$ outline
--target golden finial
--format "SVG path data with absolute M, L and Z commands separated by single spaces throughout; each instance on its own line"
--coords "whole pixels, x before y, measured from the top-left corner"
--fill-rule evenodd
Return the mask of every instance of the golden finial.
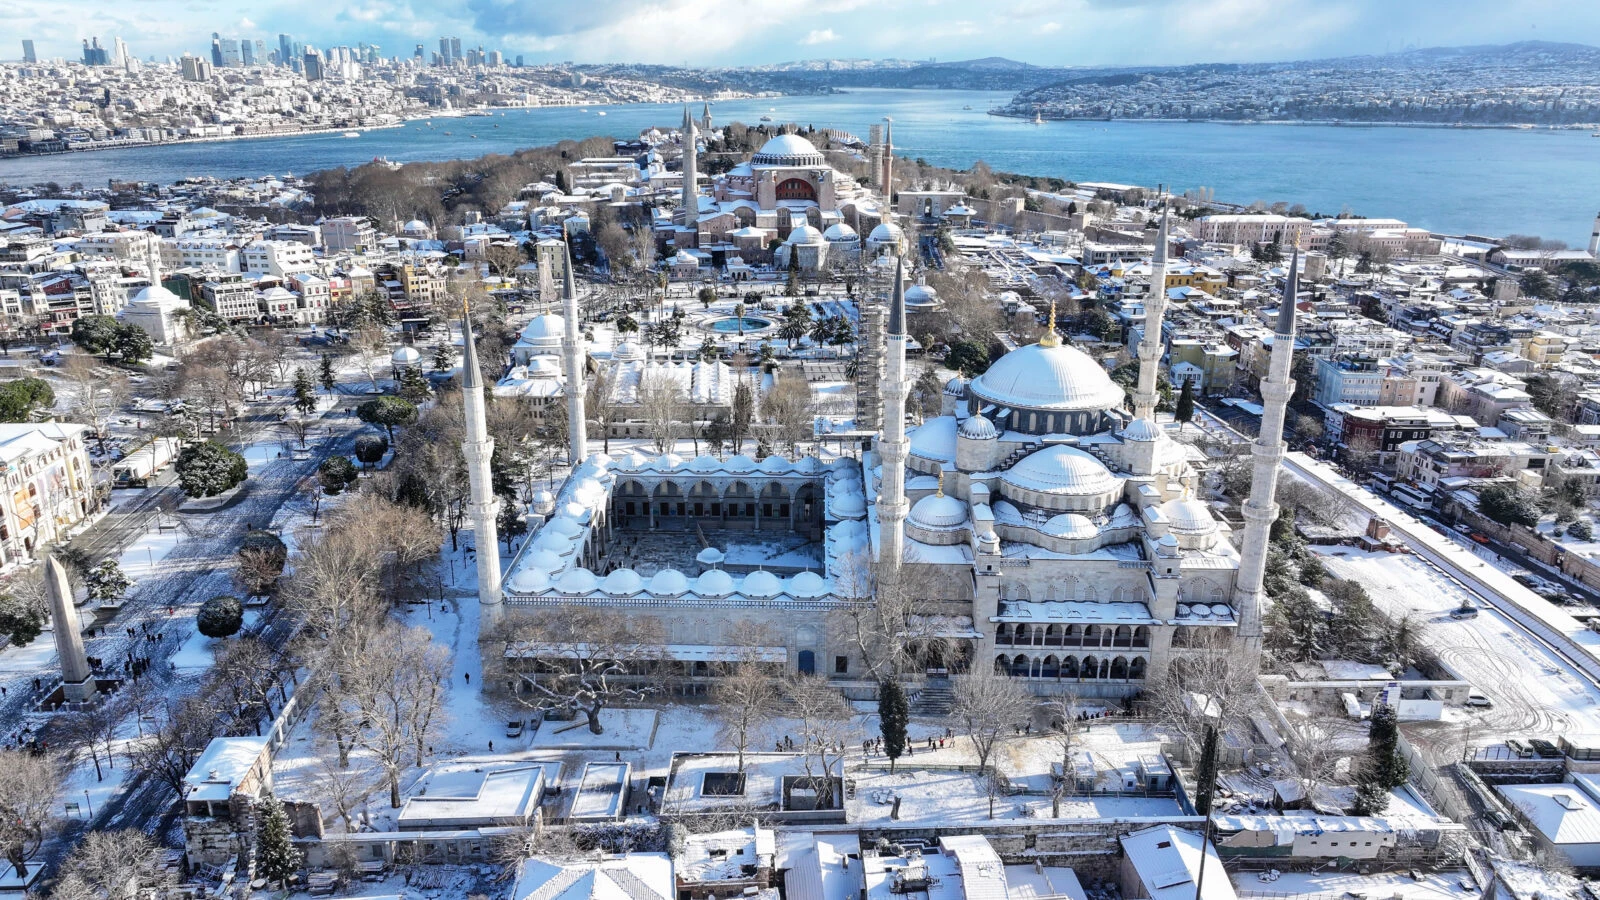
M 944 495 L 943 487 L 944 483 L 944 472 L 941 466 L 940 470 L 937 474 L 937 489 L 936 496 L 943 497 Z
M 1056 305 L 1054 300 L 1051 300 L 1046 332 L 1038 342 L 1039 347 L 1050 348 L 1057 347 L 1059 343 L 1056 328 Z

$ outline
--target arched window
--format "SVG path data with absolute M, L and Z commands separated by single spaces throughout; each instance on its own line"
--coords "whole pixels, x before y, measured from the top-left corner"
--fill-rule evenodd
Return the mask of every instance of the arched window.
M 1137 626 L 1133 632 L 1133 647 L 1149 647 L 1150 643 L 1150 630 L 1148 626 Z
M 1041 676 L 1047 678 L 1058 678 L 1060 674 L 1060 660 L 1054 655 L 1049 655 L 1043 661 L 1041 672 Z
M 780 201 L 789 200 L 816 201 L 817 197 L 815 188 L 807 181 L 801 178 L 790 178 L 776 184 L 776 199 Z
M 1148 664 L 1146 659 L 1142 657 L 1136 657 L 1131 662 L 1128 675 L 1129 679 L 1134 680 L 1143 680 L 1146 676 Z
M 1092 656 L 1085 656 L 1082 661 L 1079 673 L 1079 677 L 1087 679 L 1092 679 L 1097 677 L 1099 667 L 1096 658 Z
M 1128 662 L 1125 657 L 1119 656 L 1112 660 L 1110 667 L 1110 677 L 1115 680 L 1126 680 L 1128 671 Z

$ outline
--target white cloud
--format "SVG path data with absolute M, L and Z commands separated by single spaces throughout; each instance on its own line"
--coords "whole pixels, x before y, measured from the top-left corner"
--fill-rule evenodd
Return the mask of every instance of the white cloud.
M 1062 26 L 1059 22 L 1050 21 L 1041 25 L 1036 29 L 1039 34 L 1049 34 L 1054 33 L 1060 30 Z
M 811 30 L 802 42 L 804 45 L 817 45 L 832 42 L 838 40 L 838 37 L 830 27 L 829 29 Z
M 254 22 L 248 17 L 240 18 L 239 25 L 240 29 L 254 29 L 257 27 L 255 22 Z

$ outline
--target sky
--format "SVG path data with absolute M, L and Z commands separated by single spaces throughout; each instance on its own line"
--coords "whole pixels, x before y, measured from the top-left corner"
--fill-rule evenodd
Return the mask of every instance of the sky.
M 977 0 L 253 0 L 248 4 L 225 0 L 5 0 L 6 45 L 0 45 L 0 58 L 19 58 L 21 38 L 33 38 L 41 57 L 77 56 L 81 39 L 122 37 L 140 58 L 208 53 L 211 34 L 264 40 L 270 50 L 281 32 L 319 47 L 376 42 L 386 56 L 409 55 L 419 41 L 431 52 L 442 35 L 537 62 L 643 62 L 698 66 L 754 65 L 806 59 L 889 58 L 956 60 L 999 55 L 1038 65 L 1146 65 L 1305 59 L 1395 51 L 1411 46 L 1450 46 L 1544 40 L 1600 44 L 1600 4 L 1589 0 Z

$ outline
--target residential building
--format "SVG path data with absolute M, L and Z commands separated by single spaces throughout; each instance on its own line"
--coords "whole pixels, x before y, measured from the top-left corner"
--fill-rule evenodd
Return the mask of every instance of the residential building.
M 201 284 L 201 293 L 206 304 L 228 321 L 255 321 L 261 314 L 258 295 L 254 284 L 245 280 L 241 274 L 217 275 Z
M 36 560 L 38 550 L 64 541 L 97 507 L 86 443 L 90 432 L 87 425 L 46 422 L 0 424 L 0 504 L 0 568 Z

